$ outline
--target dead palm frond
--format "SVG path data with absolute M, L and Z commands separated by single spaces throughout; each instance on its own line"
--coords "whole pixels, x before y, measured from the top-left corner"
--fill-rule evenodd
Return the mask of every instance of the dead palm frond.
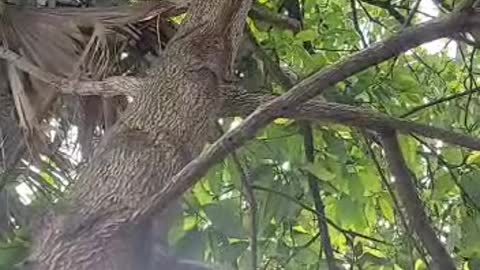
M 15 52 L 43 70 L 66 79 L 101 79 L 107 76 L 123 74 L 138 62 L 147 51 L 154 52 L 165 45 L 175 32 L 175 26 L 167 19 L 185 11 L 185 7 L 179 7 L 166 1 L 142 3 L 134 6 L 99 8 L 73 8 L 39 9 L 6 4 L 0 0 L 0 45 Z M 94 138 L 100 137 L 107 122 L 115 121 L 106 117 L 105 110 L 118 111 L 125 107 L 126 101 L 120 97 L 105 101 L 98 97 L 59 97 L 55 88 L 17 69 L 13 64 L 0 60 L 0 150 L 0 160 L 3 164 L 0 170 L 0 176 L 22 158 L 26 159 L 32 166 L 45 168 L 49 171 L 58 170 L 54 175 L 68 175 L 73 166 L 62 154 L 64 143 L 74 138 L 73 147 L 81 145 L 83 157 L 88 156 L 92 151 Z M 37 185 L 42 180 L 37 174 L 26 178 Z M 56 123 L 54 136 L 50 135 L 53 119 Z M 47 192 L 52 189 L 46 188 L 44 183 L 36 187 Z M 73 127 L 77 127 L 78 134 L 72 137 L 70 133 Z M 127 51 L 130 56 L 124 59 L 120 56 Z M 22 171 L 29 171 L 29 166 L 23 166 Z M 45 160 L 49 160 L 49 167 L 45 167 Z
M 101 79 L 110 74 L 118 72 L 118 63 L 120 54 L 125 48 L 136 44 L 142 40 L 145 30 L 153 30 L 148 27 L 150 20 L 154 20 L 163 14 L 173 14 L 182 10 L 167 2 L 153 2 L 129 7 L 92 8 L 82 9 L 71 8 L 55 9 L 38 9 L 6 4 L 1 4 L 0 23 L 0 44 L 28 59 L 37 66 L 51 73 L 67 78 L 73 78 L 88 77 L 96 79 Z M 28 134 L 33 132 L 46 109 L 50 107 L 57 93 L 48 85 L 24 74 L 18 74 L 13 67 L 9 73 L 11 88 L 21 126 Z

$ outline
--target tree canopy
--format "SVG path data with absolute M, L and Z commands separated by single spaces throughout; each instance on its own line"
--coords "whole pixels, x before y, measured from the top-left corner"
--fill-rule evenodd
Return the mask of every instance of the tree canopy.
M 462 270 L 480 269 L 480 112 L 476 28 L 479 23 L 476 9 L 455 10 L 460 1 L 408 0 L 258 0 L 252 6 L 238 51 L 231 82 L 225 83 L 227 106 L 203 152 L 176 174 L 166 188 L 174 193 L 183 192 L 183 214 L 169 230 L 169 241 L 177 254 L 190 259 L 237 269 L 416 269 L 449 269 L 449 263 Z M 59 1 L 51 9 L 19 7 L 22 3 L 0 3 L 0 137 L 0 269 L 12 269 L 29 255 L 32 240 L 39 229 L 29 225 L 44 212 L 40 210 L 63 200 L 84 165 L 88 163 L 103 138 L 136 96 L 140 85 L 149 76 L 149 68 L 162 61 L 162 52 L 182 26 L 189 1 L 176 3 L 150 2 L 131 7 L 98 0 L 95 8 L 74 7 L 94 4 Z M 161 195 L 152 197 L 152 205 L 162 202 Z

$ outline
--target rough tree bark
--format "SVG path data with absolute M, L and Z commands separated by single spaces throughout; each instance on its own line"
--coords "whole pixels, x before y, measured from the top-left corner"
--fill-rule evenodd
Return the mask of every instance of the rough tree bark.
M 175 260 L 164 257 L 155 266 L 151 251 L 140 248 L 149 245 L 141 241 L 150 238 L 152 231 L 145 229 L 155 223 L 152 219 L 142 219 L 142 224 L 135 223 L 139 208 L 144 208 L 148 199 L 161 190 L 165 183 L 201 151 L 209 136 L 209 130 L 222 106 L 221 94 L 216 91 L 229 77 L 233 57 L 236 53 L 251 0 L 192 0 L 189 17 L 162 55 L 162 63 L 156 69 L 156 76 L 143 84 L 134 101 L 101 143 L 90 163 L 82 171 L 62 211 L 58 210 L 47 215 L 38 229 L 29 265 L 35 270 L 66 269 L 73 270 L 182 269 Z
M 144 224 L 138 224 L 137 220 L 146 213 L 158 214 L 150 210 L 165 205 L 164 201 L 176 196 L 204 174 L 209 167 L 254 136 L 257 131 L 279 116 L 293 116 L 308 119 L 320 117 L 350 125 L 374 129 L 379 124 L 405 132 L 415 132 L 434 137 L 439 135 L 420 125 L 411 125 L 406 121 L 389 119 L 342 105 L 310 101 L 303 106 L 301 104 L 332 85 L 356 73 L 425 42 L 467 30 L 479 24 L 476 14 L 457 14 L 410 29 L 365 50 L 338 64 L 325 69 L 298 84 L 281 97 L 273 99 L 267 96 L 255 98 L 251 105 L 245 97 L 234 103 L 240 113 L 249 112 L 262 102 L 269 102 L 259 108 L 238 127 L 225 135 L 207 151 L 185 166 L 201 149 L 208 137 L 209 125 L 222 109 L 223 98 L 228 98 L 218 92 L 234 55 L 250 3 L 246 0 L 199 0 L 192 3 L 190 19 L 173 40 L 163 55 L 163 61 L 157 69 L 155 78 L 141 83 L 134 102 L 106 137 L 90 163 L 82 172 L 66 206 L 67 211 L 52 213 L 39 228 L 32 258 L 32 265 L 34 270 L 55 269 L 177 269 L 165 259 L 151 268 L 150 249 L 135 255 L 138 246 L 149 246 L 142 242 L 141 231 L 146 232 L 147 237 L 151 235 L 151 230 L 142 230 L 154 223 L 151 219 L 142 219 Z M 480 143 L 473 138 L 464 137 L 468 142 L 460 143 L 457 136 L 453 132 L 445 134 L 451 142 L 476 149 L 480 149 Z M 353 116 L 355 112 L 363 113 L 360 120 Z

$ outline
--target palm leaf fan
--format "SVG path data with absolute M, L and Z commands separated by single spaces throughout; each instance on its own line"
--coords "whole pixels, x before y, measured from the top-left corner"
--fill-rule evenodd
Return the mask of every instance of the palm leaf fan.
M 124 7 L 75 9 L 74 8 L 56 9 L 38 9 L 7 4 L 3 3 L 0 21 L 0 39 L 1 45 L 7 47 L 30 60 L 31 62 L 47 71 L 63 77 L 86 76 L 100 79 L 110 74 L 113 61 L 112 51 L 119 52 L 118 47 L 113 51 L 110 44 L 124 44 L 129 39 L 139 39 L 141 34 L 132 28 L 132 24 L 147 20 L 151 17 L 176 9 L 175 5 L 165 2 L 155 3 L 151 2 L 132 7 Z M 46 109 L 50 107 L 56 95 L 55 89 L 26 75 L 16 71 L 14 67 L 8 69 L 10 82 L 19 119 L 23 129 L 30 133 L 34 130 Z M 117 42 L 122 37 L 125 42 Z M 112 43 L 109 38 L 114 39 Z

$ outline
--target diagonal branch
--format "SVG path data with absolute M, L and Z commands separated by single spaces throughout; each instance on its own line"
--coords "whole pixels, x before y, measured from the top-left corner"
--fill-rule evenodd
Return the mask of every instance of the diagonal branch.
M 405 20 L 405 17 L 398 11 L 397 11 L 395 7 L 391 5 L 390 1 L 369 0 L 362 0 L 362 2 L 384 9 L 393 17 L 401 23 L 404 24 Z
M 297 107 L 304 102 L 319 94 L 330 86 L 334 85 L 350 76 L 398 55 L 421 44 L 466 30 L 479 23 L 472 14 L 462 13 L 454 13 L 443 19 L 438 19 L 422 25 L 405 29 L 401 33 L 362 51 L 341 62 L 314 74 L 301 82 L 283 95 L 266 104 L 261 106 L 240 125 L 225 134 L 186 166 L 167 183 L 161 192 L 150 198 L 149 204 L 138 212 L 138 216 L 145 216 L 155 210 L 164 208 L 166 203 L 179 196 L 189 188 L 215 164 L 223 159 L 230 153 L 241 146 L 254 137 L 257 132 L 278 117 Z
M 452 270 L 456 269 L 455 264 L 445 248 L 436 235 L 430 223 L 427 215 L 423 207 L 423 203 L 419 197 L 413 182 L 412 175 L 406 164 L 399 145 L 396 135 L 394 131 L 387 131 L 380 134 L 384 150 L 386 159 L 390 168 L 392 176 L 395 177 L 394 185 L 412 226 L 419 239 L 420 239 L 432 258 L 435 269 L 444 270 Z

